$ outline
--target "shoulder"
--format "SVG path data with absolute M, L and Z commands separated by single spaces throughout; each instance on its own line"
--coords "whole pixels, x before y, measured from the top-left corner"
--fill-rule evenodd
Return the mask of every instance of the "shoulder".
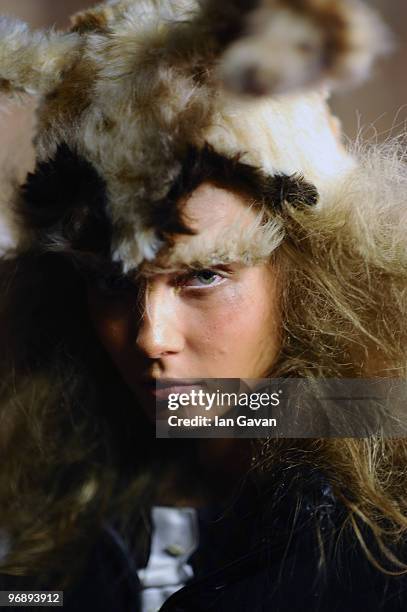
M 164 604 L 162 612 L 191 612 L 197 608 L 203 611 L 264 612 L 271 610 L 275 612 L 336 612 L 359 612 L 364 609 L 373 612 L 401 612 L 407 609 L 407 576 L 388 576 L 372 565 L 346 521 L 346 510 L 336 496 L 330 480 L 320 470 L 309 466 L 297 466 L 292 470 L 282 465 L 258 487 L 252 483 L 243 490 L 237 509 L 241 534 L 252 532 L 249 541 L 236 530 L 236 537 L 243 545 L 235 559 L 211 574 L 194 581 L 176 593 Z M 368 546 L 373 545 L 366 533 Z M 228 528 L 226 520 L 223 528 Z
M 272 590 L 273 605 L 290 602 L 290 610 L 304 609 L 326 611 L 343 610 L 359 612 L 363 609 L 373 612 L 379 611 L 401 611 L 407 609 L 407 575 L 394 576 L 382 571 L 378 566 L 389 567 L 381 552 L 371 531 L 362 524 L 358 524 L 364 544 L 360 541 L 351 525 L 348 512 L 336 494 L 328 476 L 320 470 L 312 466 L 298 466 L 292 470 L 280 469 L 271 484 L 272 490 L 267 493 L 260 519 L 264 536 L 269 540 L 264 552 L 267 581 L 279 586 Z M 407 545 L 401 545 L 396 554 L 407 560 Z M 376 564 L 367 558 L 370 553 Z M 294 583 L 297 594 L 292 592 Z

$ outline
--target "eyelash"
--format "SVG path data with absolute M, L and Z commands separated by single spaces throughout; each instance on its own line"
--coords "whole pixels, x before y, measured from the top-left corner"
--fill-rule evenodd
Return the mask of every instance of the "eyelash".
M 217 271 L 209 269 L 203 269 L 199 270 L 196 270 L 190 273 L 181 276 L 176 280 L 175 285 L 178 287 L 185 289 L 195 289 L 200 290 L 214 287 L 220 284 L 225 280 L 228 275 L 226 272 L 221 273 Z M 190 280 L 192 280 L 204 275 L 204 273 L 209 273 L 215 277 L 219 277 L 221 279 L 220 282 L 204 284 L 200 285 L 187 285 L 186 283 Z
M 201 291 L 205 289 L 210 289 L 219 285 L 232 274 L 226 270 L 214 270 L 207 268 L 197 270 L 179 275 L 174 279 L 173 284 L 176 287 L 183 290 L 194 290 Z M 101 276 L 93 280 L 97 290 L 103 295 L 111 297 L 130 294 L 138 291 L 137 285 L 131 280 L 125 276 Z M 198 285 L 187 285 L 188 281 L 195 279 L 205 273 L 209 273 L 215 277 L 219 277 L 220 281 L 215 283 L 211 283 Z

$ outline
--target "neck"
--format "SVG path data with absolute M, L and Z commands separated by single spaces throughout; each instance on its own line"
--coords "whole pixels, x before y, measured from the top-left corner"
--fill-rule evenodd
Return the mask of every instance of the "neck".
M 213 502 L 223 502 L 230 497 L 239 481 L 250 468 L 251 456 L 251 445 L 249 439 L 198 439 L 193 441 L 192 454 L 180 453 L 177 459 L 169 463 L 164 467 L 162 480 L 158 486 L 156 502 L 165 505 L 182 505 L 203 506 Z
M 245 473 L 249 470 L 252 456 L 250 439 L 222 438 L 212 438 L 208 439 L 199 439 L 196 446 L 197 454 L 197 460 L 203 474 L 210 482 L 215 492 L 217 491 L 221 492 L 233 487 Z

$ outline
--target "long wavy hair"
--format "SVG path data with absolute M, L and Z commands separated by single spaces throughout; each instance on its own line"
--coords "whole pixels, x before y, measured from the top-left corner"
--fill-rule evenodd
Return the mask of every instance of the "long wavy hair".
M 13 259 L 1 261 L 1 332 L 2 337 L 0 415 L 0 522 L 10 542 L 9 550 L 0 570 L 13 575 L 60 575 L 78 547 L 88 548 L 106 516 L 120 516 L 124 532 L 131 534 L 143 525 L 162 456 L 175 454 L 170 440 L 156 440 L 152 429 L 95 336 L 87 311 L 85 282 L 66 238 L 81 224 L 85 235 L 92 236 L 93 246 L 100 247 L 97 236 L 106 231 L 102 217 L 91 217 L 88 206 L 100 186 L 95 176 L 86 176 L 89 192 L 80 196 L 88 208 L 78 207 L 78 196 L 68 209 L 65 190 L 55 194 L 48 175 L 49 201 L 59 199 L 52 212 L 31 214 L 30 224 L 47 248 L 26 250 Z M 407 368 L 407 254 L 405 233 L 407 180 L 403 146 L 398 142 L 358 148 L 354 151 L 358 164 L 317 206 L 268 207 L 284 229 L 284 238 L 271 256 L 282 272 L 283 340 L 278 362 L 270 369 L 270 376 L 357 378 L 380 376 L 406 378 Z M 346 520 L 373 563 L 379 563 L 368 549 L 362 534 L 365 527 L 373 532 L 388 563 L 384 571 L 403 572 L 406 565 L 395 557 L 392 546 L 405 536 L 407 528 L 407 495 L 406 490 L 407 440 L 373 436 L 366 438 L 252 440 L 254 458 L 251 470 L 267 476 L 281 460 L 294 468 L 299 460 L 322 470 L 329 477 L 335 492 L 346 508 Z M 68 190 L 78 183 L 78 173 L 90 171 L 82 166 L 69 166 L 65 158 Z M 247 174 L 247 182 L 234 187 L 253 194 L 253 175 Z M 36 198 L 38 171 L 24 197 Z M 177 453 L 190 453 L 190 441 L 177 445 Z M 65 240 L 55 238 L 57 225 Z M 261 197 L 266 200 L 271 193 L 263 188 Z

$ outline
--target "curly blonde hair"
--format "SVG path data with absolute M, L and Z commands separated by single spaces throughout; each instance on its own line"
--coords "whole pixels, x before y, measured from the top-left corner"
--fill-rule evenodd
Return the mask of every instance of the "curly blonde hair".
M 107 514 L 121 515 L 125 530 L 142 523 L 160 453 L 172 451 L 164 439 L 157 441 L 139 411 L 127 408 L 135 402 L 98 343 L 86 310 L 84 283 L 67 251 L 51 249 L 44 252 L 28 251 L 1 264 L 2 293 L 1 312 L 4 353 L 1 358 L 0 447 L 1 472 L 0 481 L 0 521 L 10 539 L 9 553 L 2 563 L 2 572 L 18 575 L 63 575 L 63 567 L 79 545 L 88 546 Z M 403 145 L 396 141 L 380 146 L 358 147 L 354 153 L 359 162 L 315 207 L 295 207 L 286 203 L 274 214 L 284 226 L 285 237 L 272 256 L 283 272 L 283 342 L 279 359 L 270 372 L 271 376 L 362 378 L 379 376 L 405 378 L 407 371 L 407 254 L 405 234 L 407 179 Z M 389 572 L 403 572 L 407 567 L 392 553 L 392 545 L 405 536 L 407 529 L 407 498 L 405 485 L 407 441 L 374 436 L 364 439 L 252 440 L 256 458 L 252 470 L 268 474 L 277 462 L 303 462 L 316 466 L 329 476 L 335 492 L 347 509 L 347 521 L 374 564 L 379 564 L 365 544 L 360 524 L 370 527 L 390 565 L 382 570 Z

